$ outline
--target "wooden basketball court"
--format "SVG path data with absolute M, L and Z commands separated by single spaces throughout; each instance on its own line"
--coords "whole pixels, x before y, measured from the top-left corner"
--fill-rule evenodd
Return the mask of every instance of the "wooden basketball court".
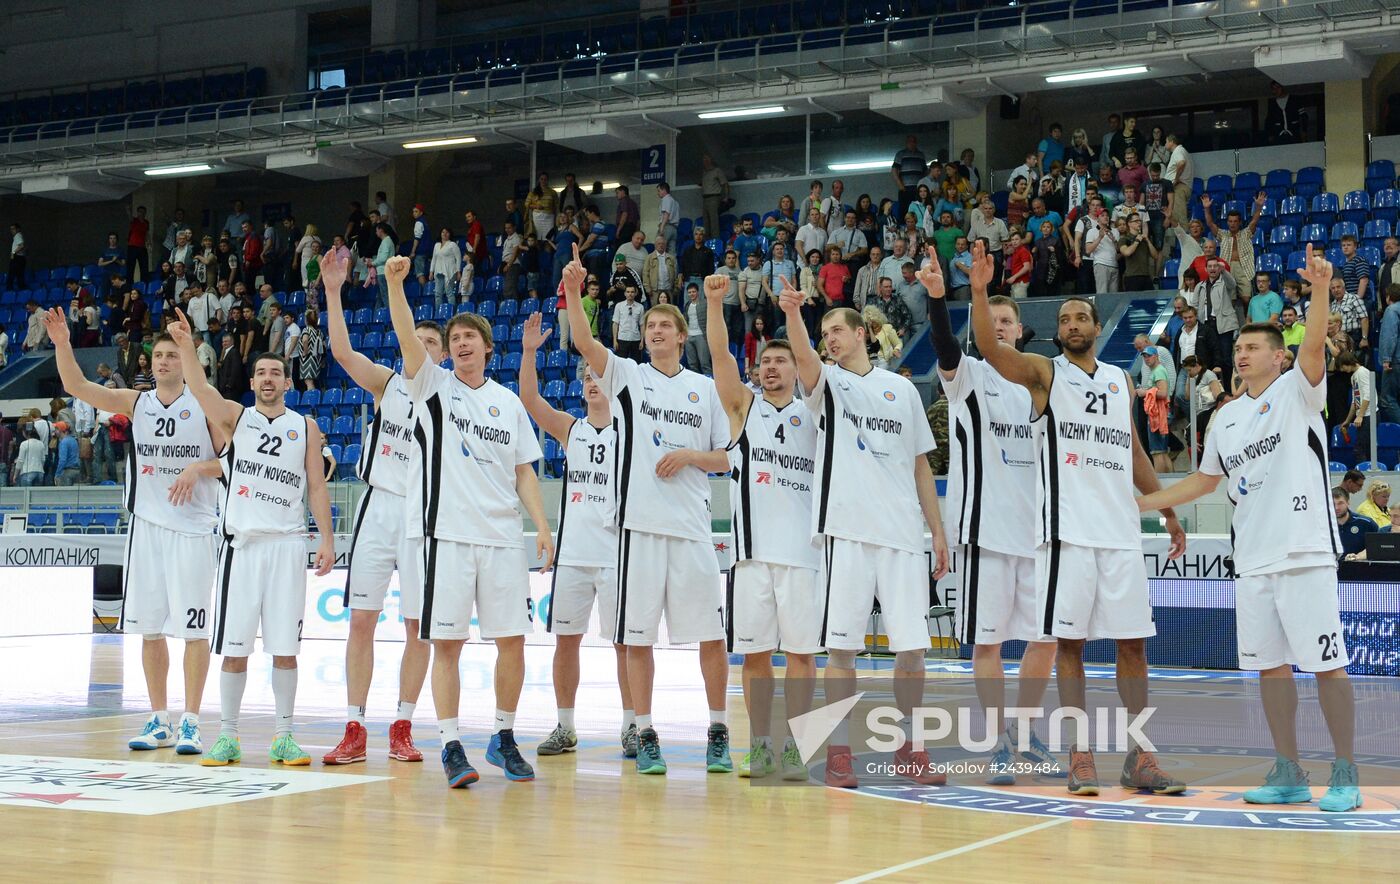
M 811 784 L 777 788 L 703 770 L 704 703 L 694 650 L 657 651 L 656 719 L 671 773 L 643 778 L 621 754 L 611 650 L 586 648 L 578 707 L 579 753 L 538 759 L 532 749 L 554 724 L 549 647 L 527 647 L 527 676 L 516 731 L 538 774 L 534 783 L 511 784 L 483 758 L 491 715 L 491 647 L 470 644 L 463 656 L 462 740 L 483 778 L 468 790 L 448 791 L 436 758 L 439 747 L 427 690 L 416 715 L 415 737 L 428 759 L 423 765 L 391 762 L 385 756 L 389 712 L 395 700 L 399 645 L 379 643 L 370 706 L 370 762 L 326 769 L 318 757 L 336 743 L 344 724 L 343 643 L 308 640 L 301 657 L 296 736 L 315 761 L 309 768 L 267 770 L 273 717 L 266 656 L 253 657 L 242 728 L 243 765 L 215 770 L 168 750 L 133 754 L 125 745 L 146 718 L 138 642 L 108 636 L 0 639 L 0 853 L 6 860 L 0 880 L 150 879 L 241 881 L 419 879 L 807 881 L 971 879 L 1015 882 L 1060 879 L 1135 881 L 1257 880 L 1277 882 L 1387 878 L 1400 863 L 1400 792 L 1370 789 L 1355 828 L 1319 830 L 1315 804 L 1275 816 L 1261 809 L 1254 822 L 1210 823 L 1223 812 L 1245 810 L 1237 796 L 1201 788 L 1172 800 L 1129 794 L 1115 786 L 1118 757 L 1099 761 L 1105 788 L 1089 815 L 1064 792 L 1062 781 L 1044 780 L 1006 790 L 906 787 L 848 792 Z M 748 741 L 736 666 L 731 679 L 730 712 L 736 763 Z M 212 675 L 202 718 L 206 748 L 218 731 L 217 677 Z M 255 777 L 263 798 L 231 793 L 229 783 Z M 1163 821 L 1125 822 L 1125 813 L 1141 820 L 1144 805 L 1161 810 Z M 179 716 L 178 678 L 172 678 L 171 708 Z M 1183 821 L 1194 808 L 1200 823 Z

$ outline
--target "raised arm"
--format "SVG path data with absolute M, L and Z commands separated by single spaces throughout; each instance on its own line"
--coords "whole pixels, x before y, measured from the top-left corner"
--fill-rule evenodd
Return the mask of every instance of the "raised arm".
M 1048 394 L 1053 370 L 1050 361 L 1043 356 L 1017 351 L 1014 346 L 1000 343 L 997 339 L 987 291 L 995 271 L 994 260 L 980 240 L 973 245 L 973 261 L 969 277 L 972 295 L 971 318 L 973 337 L 983 358 L 1003 377 L 1030 390 L 1038 408 L 1044 404 L 1043 396 Z
M 186 384 L 203 409 L 212 429 L 219 431 L 220 438 L 213 440 L 221 449 L 231 433 L 244 407 L 240 403 L 226 399 L 213 387 L 208 384 L 203 367 L 199 362 L 187 318 L 181 310 L 176 309 L 177 321 L 169 323 L 166 330 L 175 341 L 180 353 L 182 370 Z
M 1328 303 L 1319 304 L 1315 301 L 1310 301 L 1309 315 L 1306 319 L 1304 336 L 1296 355 L 1296 368 L 1302 372 L 1309 383 L 1315 386 L 1323 382 L 1326 370 L 1325 346 L 1327 338 Z M 1325 293 L 1333 275 L 1333 266 L 1322 254 L 1315 254 L 1313 245 L 1309 243 L 1306 248 L 1306 262 L 1299 272 L 1300 277 L 1311 285 L 1314 292 Z M 1313 306 L 1318 306 L 1318 316 L 1313 316 Z
M 333 357 L 357 385 L 373 394 L 378 401 L 393 373 L 389 368 L 377 364 L 351 347 L 348 330 L 345 322 L 341 296 L 341 291 L 349 270 L 350 258 L 348 254 L 340 255 L 333 249 L 321 257 L 321 280 L 324 286 L 329 325 L 329 343 Z
M 729 286 L 729 278 L 722 274 L 715 274 L 706 277 L 703 284 L 705 297 L 707 302 L 706 337 L 711 356 L 713 376 L 721 402 L 731 417 L 743 411 L 752 400 L 753 394 L 742 381 L 738 368 L 738 364 L 728 350 L 728 330 L 725 322 L 723 300 Z
M 1201 199 L 1201 204 L 1205 221 L 1211 233 L 1219 240 L 1221 232 L 1217 225 L 1211 210 L 1213 202 L 1209 194 L 1202 194 Z
M 307 501 L 316 525 L 320 541 L 315 560 L 315 572 L 317 576 L 325 576 L 335 565 L 334 538 L 334 528 L 329 494 L 321 456 L 324 440 L 319 428 L 313 421 L 308 419 L 306 423 L 307 434 L 305 460 L 305 470 L 308 480 Z
M 594 375 L 601 377 L 605 372 L 609 355 L 608 350 L 592 336 L 591 324 L 582 304 L 582 287 L 587 275 L 580 258 L 580 248 L 576 243 L 573 250 L 573 260 L 563 269 L 563 282 L 572 341 L 575 347 L 587 362 Z
M 927 291 L 930 299 L 928 309 L 931 328 L 930 337 L 936 352 L 940 375 L 945 379 L 953 379 L 962 357 L 962 350 L 951 328 L 951 321 L 945 298 L 946 288 L 940 264 L 936 257 L 915 274 Z
M 398 338 L 403 361 L 403 373 L 406 378 L 413 378 L 427 361 L 427 350 L 415 334 L 415 321 L 404 291 L 403 283 L 411 267 L 411 259 L 394 255 L 385 262 L 383 270 L 387 283 L 390 313 L 393 329 Z
M 806 334 L 797 334 L 789 339 L 798 371 L 798 378 L 803 390 L 810 391 L 815 389 L 820 379 L 822 368 L 821 360 Z M 804 327 L 801 311 L 801 307 L 806 298 L 804 293 L 794 288 L 787 278 L 783 277 L 779 305 L 790 328 L 799 329 Z
M 561 443 L 566 443 L 574 420 L 572 416 L 553 407 L 541 396 L 538 386 L 536 360 L 539 349 L 550 338 L 553 328 L 541 332 L 542 316 L 537 311 L 526 320 L 522 342 L 522 358 L 519 376 L 519 393 L 522 403 L 530 417 L 543 429 Z
M 71 344 L 69 326 L 60 308 L 53 308 L 42 312 L 41 319 L 49 338 L 54 343 L 57 368 L 65 391 L 76 398 L 100 410 L 131 416 L 139 394 L 135 391 L 110 389 L 86 379 L 75 358 Z
M 1247 226 L 1247 230 L 1252 236 L 1256 229 L 1262 214 L 1263 208 L 1268 198 L 1266 192 L 1260 191 L 1256 196 L 1254 202 L 1254 210 Z

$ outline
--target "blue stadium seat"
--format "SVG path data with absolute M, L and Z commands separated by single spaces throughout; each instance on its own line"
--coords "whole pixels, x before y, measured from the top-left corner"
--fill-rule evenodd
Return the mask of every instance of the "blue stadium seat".
M 382 346 L 382 333 L 377 331 L 363 333 L 362 340 L 362 347 L 366 350 L 376 350 Z
M 582 381 L 574 379 L 569 382 L 566 392 L 565 400 L 569 408 L 584 408 L 583 395 L 583 388 Z
M 119 513 L 113 512 L 98 512 L 93 514 L 92 520 L 88 529 L 88 533 L 116 533 L 120 519 Z
M 297 390 L 293 388 L 286 391 L 284 395 L 284 402 L 287 408 L 294 410 L 298 409 L 299 399 L 299 395 Z
M 1285 265 L 1286 277 L 1292 279 L 1298 279 L 1298 271 L 1306 264 L 1306 250 L 1298 250 L 1292 252 L 1287 255 Z
M 321 403 L 322 392 L 318 390 L 311 390 L 305 392 L 300 399 L 300 404 L 302 409 L 316 409 Z M 287 396 L 291 396 L 295 391 L 291 391 Z M 289 407 L 295 407 L 293 404 L 289 402 Z
M 496 318 L 508 322 L 514 319 L 517 314 L 519 304 L 516 300 L 507 299 L 499 302 L 497 306 Z
M 1283 257 L 1275 253 L 1265 253 L 1259 255 L 1257 259 L 1257 269 L 1261 272 L 1267 272 L 1273 275 L 1275 286 L 1280 285 L 1280 277 L 1284 268 Z
M 1400 213 L 1400 192 L 1393 188 L 1388 188 L 1377 191 L 1374 195 L 1372 202 L 1372 215 L 1374 219 L 1388 221 L 1393 227 L 1397 222 L 1397 217 Z
M 342 390 L 339 388 L 332 388 L 322 391 L 321 406 L 340 407 L 342 400 Z
M 328 417 L 318 417 L 314 420 L 323 436 L 328 436 L 331 431 L 331 419 Z
M 1349 222 L 1359 227 L 1369 221 L 1370 205 L 1370 196 L 1364 191 L 1350 191 L 1343 196 L 1340 219 Z
M 342 391 L 341 405 L 349 407 L 353 407 L 357 409 L 367 402 L 367 398 L 365 392 L 357 386 L 352 386 Z
M 1366 222 L 1362 232 L 1362 237 L 1367 240 L 1388 237 L 1392 235 L 1392 226 L 1390 222 L 1383 219 L 1374 219 Z
M 362 347 L 362 335 L 357 332 L 348 332 L 349 345 L 352 350 L 360 351 Z
M 539 311 L 540 307 L 539 298 L 528 297 L 521 300 L 517 315 L 527 317 L 534 313 Z
M 349 415 L 342 415 L 335 418 L 331 425 L 332 434 L 340 436 L 351 435 L 355 430 L 355 420 Z M 322 419 L 318 418 L 318 425 Z
M 1308 215 L 1308 222 L 1326 225 L 1334 223 L 1340 210 L 1340 202 L 1335 194 L 1329 193 L 1320 193 L 1313 197 Z
M 1320 223 L 1309 223 L 1302 228 L 1299 234 L 1298 245 L 1304 245 L 1307 243 L 1311 243 L 1317 246 L 1325 244 L 1328 241 L 1326 228 Z
M 497 302 L 493 301 L 486 301 L 477 305 L 475 312 L 479 315 L 486 319 L 491 320 L 496 318 L 498 310 Z
M 1298 225 L 1302 224 L 1307 208 L 1307 202 L 1300 196 L 1287 196 L 1280 200 L 1277 217 L 1279 224 Z
M 356 326 L 366 326 L 370 325 L 373 315 L 373 311 L 369 308 L 361 308 L 354 311 L 353 322 L 352 324 Z
M 1269 251 L 1278 256 L 1284 256 L 1295 250 L 1297 241 L 1297 230 L 1293 226 L 1280 224 L 1272 229 L 1269 241 L 1270 247 Z
M 342 445 L 333 443 L 328 446 L 332 457 L 339 465 L 343 458 L 343 450 Z
M 1294 193 L 1309 200 L 1322 192 L 1324 185 L 1324 170 L 1319 167 L 1304 167 L 1297 171 L 1294 182 Z
M 1231 176 L 1223 174 L 1211 175 L 1205 184 L 1205 192 L 1211 195 L 1213 201 L 1218 203 L 1227 199 L 1231 191 L 1233 184 Z
M 565 383 L 562 379 L 555 379 L 547 382 L 543 387 L 542 394 L 547 401 L 557 408 L 562 408 L 567 391 L 567 387 Z
M 1329 461 L 1328 468 L 1329 472 L 1345 472 L 1348 468 L 1345 464 L 1335 461 Z
M 1379 190 L 1393 187 L 1396 180 L 1396 171 L 1395 164 L 1389 160 L 1376 160 L 1367 165 L 1365 177 L 1365 184 L 1367 192 L 1373 194 Z
M 1379 461 L 1362 461 L 1357 464 L 1356 469 L 1365 472 L 1387 472 L 1391 468 L 1383 462 Z
M 87 527 L 91 525 L 93 513 L 85 511 L 75 511 L 63 513 L 63 524 L 62 533 L 66 534 L 73 533 L 85 533 Z
M 1359 237 L 1358 227 L 1355 223 L 1348 221 L 1339 221 L 1332 225 L 1331 234 L 1331 240 L 1337 241 L 1346 236 Z
M 343 450 L 343 459 L 337 459 L 341 461 L 341 466 L 349 466 L 349 474 L 346 478 L 353 477 L 355 468 L 362 454 L 362 443 L 356 442 L 345 446 Z
M 506 382 L 518 379 L 520 368 L 522 364 L 522 355 L 518 352 L 508 353 L 503 359 L 500 368 L 497 373 L 499 381 Z

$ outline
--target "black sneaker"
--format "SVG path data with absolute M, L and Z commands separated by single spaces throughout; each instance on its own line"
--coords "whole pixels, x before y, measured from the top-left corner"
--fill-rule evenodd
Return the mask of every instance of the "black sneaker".
M 447 743 L 442 750 L 442 761 L 445 773 L 447 777 L 449 788 L 462 788 L 478 781 L 480 775 L 469 763 L 460 742 L 455 740 Z
M 492 736 L 489 743 L 486 756 L 488 762 L 503 769 L 507 778 L 512 781 L 532 781 L 535 775 L 532 767 L 522 756 L 514 737 L 513 729 L 503 729 Z

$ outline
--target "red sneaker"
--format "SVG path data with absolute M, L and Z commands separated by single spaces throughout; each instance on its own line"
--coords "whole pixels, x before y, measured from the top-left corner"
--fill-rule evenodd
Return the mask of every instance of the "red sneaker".
M 825 778 L 826 785 L 841 788 L 856 788 L 858 784 L 852 768 L 853 757 L 848 746 L 828 746 L 828 751 Z
M 894 759 L 900 770 L 902 776 L 922 785 L 932 785 L 939 786 L 947 784 L 946 774 L 935 772 L 932 768 L 927 752 L 922 750 L 914 751 L 911 743 L 907 742 L 895 752 Z
M 407 720 L 397 720 L 390 726 L 389 737 L 389 758 L 407 762 L 419 762 L 423 761 L 423 755 L 413 744 L 411 732 L 411 722 Z
M 327 765 L 340 765 L 366 761 L 367 735 L 364 726 L 355 721 L 351 721 L 346 724 L 345 736 L 337 746 L 323 757 L 323 763 Z

